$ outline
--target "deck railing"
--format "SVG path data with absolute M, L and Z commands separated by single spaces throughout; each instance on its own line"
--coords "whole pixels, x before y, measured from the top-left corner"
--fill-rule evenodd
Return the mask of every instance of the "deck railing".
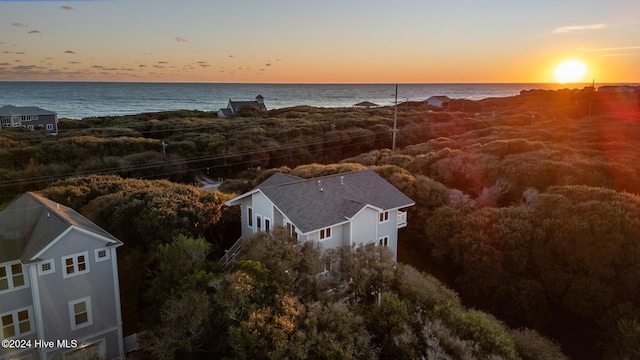
M 398 211 L 397 214 L 397 226 L 398 228 L 402 228 L 407 226 L 407 212 Z
M 242 242 L 243 244 L 242 238 L 239 238 L 231 247 L 230 249 L 226 250 L 225 249 L 225 254 L 223 256 L 219 261 L 219 265 L 220 264 L 224 267 L 228 266 L 228 265 L 234 261 L 242 248 Z

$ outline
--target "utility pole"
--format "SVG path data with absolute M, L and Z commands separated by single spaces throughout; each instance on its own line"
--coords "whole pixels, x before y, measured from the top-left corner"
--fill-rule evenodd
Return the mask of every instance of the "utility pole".
M 166 154 L 166 149 L 167 145 L 163 140 L 162 142 L 162 154 L 164 158 Z
M 588 120 L 591 120 L 592 105 L 594 93 L 595 93 L 595 79 L 593 79 L 592 82 L 592 86 L 589 92 L 589 101 L 588 116 Z
M 398 90 L 398 86 L 396 83 L 395 88 L 395 96 L 394 117 L 394 121 L 392 139 L 392 152 L 395 152 L 396 145 L 397 129 L 397 106 Z

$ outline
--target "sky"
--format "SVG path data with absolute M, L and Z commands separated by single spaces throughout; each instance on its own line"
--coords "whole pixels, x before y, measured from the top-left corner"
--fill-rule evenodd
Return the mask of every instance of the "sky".
M 563 60 L 574 59 L 586 62 L 588 69 L 584 81 L 602 83 L 640 83 L 640 1 L 636 0 L 438 0 L 313 0 L 133 0 L 75 1 L 0 1 L 0 80 L 207 82 L 264 83 L 554 83 L 553 68 Z

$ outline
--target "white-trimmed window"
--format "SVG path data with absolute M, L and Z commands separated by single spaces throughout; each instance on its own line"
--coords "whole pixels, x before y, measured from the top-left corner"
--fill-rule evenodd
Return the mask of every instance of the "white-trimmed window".
M 329 226 L 328 228 L 322 229 L 320 231 L 320 240 L 322 240 L 326 239 L 331 238 L 332 234 L 331 233 L 331 229 Z
M 18 288 L 27 287 L 27 279 L 24 272 L 24 268 L 19 261 L 14 261 L 16 262 L 6 263 L 0 266 L 0 293 Z
M 389 211 L 386 211 L 379 213 L 379 222 L 381 223 L 389 221 Z
M 53 259 L 49 259 L 38 264 L 38 274 L 40 275 L 44 275 L 48 274 L 56 272 L 55 271 L 55 263 Z
M 253 227 L 253 209 L 252 207 L 248 207 L 247 210 L 247 223 L 249 227 Z
M 30 307 L 28 307 L 5 313 L 0 315 L 0 324 L 2 327 L 2 338 L 7 339 L 24 336 L 33 333 L 33 327 L 31 321 L 32 316 Z
M 270 219 L 265 217 L 264 219 L 265 225 L 265 230 L 266 232 L 270 232 L 271 230 L 271 221 Z
M 294 224 L 288 222 L 286 226 L 287 227 L 287 231 L 290 236 L 296 238 L 297 240 L 297 234 L 295 225 L 292 225 Z
M 95 249 L 95 261 L 97 262 L 104 261 L 110 259 L 110 250 L 107 248 L 97 248 L 99 249 Z
M 257 231 L 261 231 L 262 229 L 262 216 L 258 215 L 256 217 L 256 225 Z
M 89 297 L 82 298 L 69 302 L 69 312 L 70 316 L 71 328 L 73 330 L 92 325 L 91 298 Z
M 62 258 L 63 276 L 65 278 L 75 276 L 89 272 L 88 252 L 84 252 L 82 253 L 76 254 Z
M 46 129 L 49 130 L 53 130 L 54 128 L 53 124 L 46 124 Z
M 386 236 L 381 238 L 380 237 L 378 245 L 381 247 L 388 247 L 389 238 L 390 237 Z

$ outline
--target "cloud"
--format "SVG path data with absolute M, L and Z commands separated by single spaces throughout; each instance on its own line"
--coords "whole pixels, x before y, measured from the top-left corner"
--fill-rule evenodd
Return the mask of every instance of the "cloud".
M 41 67 L 34 65 L 21 65 L 13 67 L 14 70 L 25 70 L 42 69 L 46 69 L 45 67 Z
M 232 58 L 234 58 L 234 56 L 235 55 L 231 54 L 227 57 Z
M 189 41 L 185 38 L 180 37 L 176 37 L 175 40 L 175 41 L 180 42 L 186 42 Z
M 161 64 L 167 64 L 170 62 L 166 61 L 159 61 L 156 63 Z
M 270 67 L 271 65 L 271 63 L 266 63 L 265 66 Z
M 83 64 L 81 62 L 75 61 L 71 61 L 73 62 L 69 62 L 69 64 Z
M 14 52 L 14 54 L 19 55 L 23 55 L 26 53 L 22 52 Z
M 66 10 L 69 11 L 74 9 L 73 7 L 69 6 L 62 6 L 60 7 L 62 10 Z
M 71 50 L 67 50 L 63 52 L 66 54 L 76 54 L 76 52 Z
M 576 25 L 570 26 L 565 26 L 559 27 L 553 30 L 552 29 L 552 33 L 559 34 L 564 34 L 574 32 L 580 32 L 593 30 L 597 30 L 606 28 L 606 24 L 602 23 L 597 23 L 599 24 Z
M 601 48 L 583 49 L 583 51 L 592 52 L 608 52 L 617 51 L 636 50 L 640 50 L 640 46 L 627 46 L 625 47 L 613 47 Z
M 22 23 L 16 22 L 15 22 L 11 24 L 16 27 L 25 27 L 28 26 Z
M 42 32 L 39 30 L 31 30 L 33 31 L 29 31 L 28 34 L 38 34 Z

